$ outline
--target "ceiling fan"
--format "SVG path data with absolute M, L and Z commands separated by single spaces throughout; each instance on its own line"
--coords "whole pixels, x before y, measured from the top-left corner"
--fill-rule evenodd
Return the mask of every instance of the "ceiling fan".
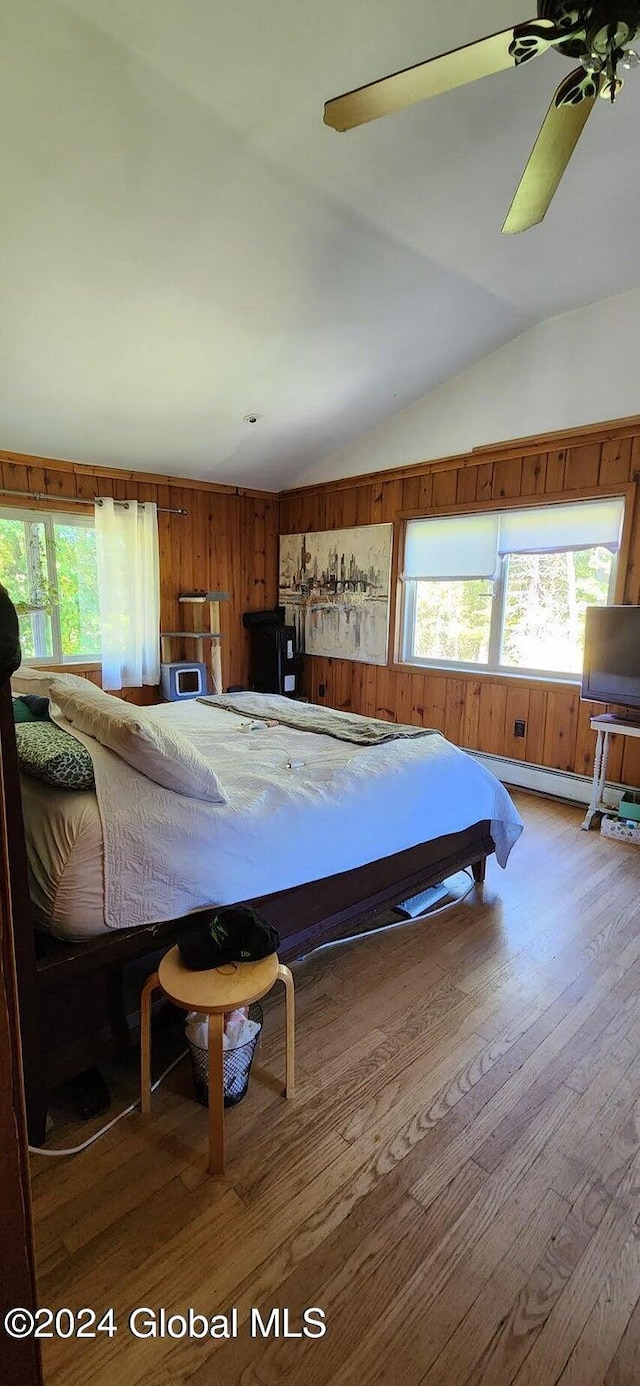
M 324 123 L 341 132 L 501 70 L 520 66 L 552 48 L 581 64 L 562 81 L 553 98 L 503 226 L 503 233 L 520 232 L 540 222 L 544 217 L 599 94 L 613 102 L 624 81 L 617 72 L 640 66 L 640 56 L 628 47 L 640 27 L 640 0 L 597 0 L 593 3 L 577 3 L 573 0 L 538 0 L 538 18 L 383 78 L 326 102 L 324 112 Z

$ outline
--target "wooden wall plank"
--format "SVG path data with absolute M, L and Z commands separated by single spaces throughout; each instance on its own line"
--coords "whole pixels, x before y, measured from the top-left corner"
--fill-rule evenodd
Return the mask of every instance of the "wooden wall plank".
M 426 725 L 425 718 L 425 682 L 424 675 L 420 673 L 412 673 L 407 681 L 411 690 L 411 714 L 410 721 L 418 725 Z
M 547 708 L 545 734 L 543 753 L 543 763 L 550 767 L 569 771 L 573 770 L 577 728 L 578 694 L 571 691 L 550 689 L 547 695 Z
M 368 484 L 357 488 L 356 511 L 356 515 L 355 524 L 360 525 L 369 524 L 371 521 L 372 487 Z
M 28 469 L 10 460 L 3 460 L 1 464 L 2 486 L 8 490 L 28 490 Z M 44 475 L 43 474 L 43 484 L 36 489 L 45 491 Z M 7 497 L 5 503 L 9 503 L 9 498 Z
M 598 485 L 600 466 L 601 444 L 597 442 L 571 448 L 568 452 L 565 466 L 564 485 L 565 489 L 570 490 L 586 489 Z
M 157 490 L 159 546 L 161 629 L 178 629 L 177 622 L 178 617 L 175 587 L 173 576 L 173 554 L 171 544 L 172 517 L 165 512 L 165 507 L 169 507 L 169 486 L 159 486 Z
M 280 533 L 285 534 L 290 534 L 300 532 L 295 520 L 296 508 L 299 504 L 297 497 L 289 497 L 280 504 Z
M 577 717 L 575 749 L 574 754 L 574 768 L 577 773 L 591 775 L 593 771 L 594 757 L 596 741 L 596 733 L 591 731 L 589 721 L 591 717 L 597 715 L 600 705 L 580 700 Z M 612 741 L 621 740 L 621 738 L 612 738 Z
M 382 522 L 394 522 L 398 514 L 402 507 L 402 480 L 384 482 L 380 518 Z
M 455 506 L 458 480 L 458 471 L 453 469 L 435 473 L 433 477 L 433 488 L 432 501 L 434 508 Z
M 547 455 L 546 464 L 546 474 L 545 491 L 549 494 L 560 492 L 564 489 L 564 483 L 566 456 L 567 449 L 551 450 Z
M 412 714 L 412 682 L 411 678 L 404 675 L 398 675 L 396 685 L 396 719 L 399 724 L 409 724 L 413 721 Z
M 482 684 L 479 701 L 478 749 L 490 754 L 503 754 L 506 714 L 507 685 L 487 681 Z
M 76 479 L 73 473 L 46 469 L 45 474 L 45 490 L 48 496 L 57 499 L 76 498 Z
M 484 462 L 478 466 L 477 472 L 476 499 L 479 501 L 487 501 L 491 499 L 493 488 L 493 476 L 494 464 L 491 462 Z
M 327 492 L 325 495 L 325 522 L 324 529 L 330 530 L 342 527 L 342 492 L 338 493 Z
M 624 590 L 624 601 L 634 605 L 640 604 L 640 503 L 636 502 L 632 523 L 629 556 L 625 575 Z
M 629 438 L 609 440 L 602 444 L 599 477 L 599 485 L 606 486 L 629 482 L 631 478 L 631 460 L 633 439 Z
M 340 661 L 339 676 L 339 698 L 338 705 L 340 709 L 348 712 L 352 710 L 352 702 L 354 686 L 353 671 L 359 666 L 354 662 L 344 660 Z
M 192 566 L 193 590 L 208 590 L 208 576 L 209 562 L 207 512 L 202 500 L 196 492 L 195 497 L 191 496 L 189 506 L 190 532 L 193 549 L 192 556 Z M 246 506 L 247 511 L 250 515 L 251 507 Z M 186 496 L 187 492 L 182 493 Z
M 497 500 L 516 497 L 522 494 L 522 459 L 513 458 L 495 462 L 493 470 L 492 499 Z
M 481 681 L 472 681 L 468 680 L 465 684 L 465 695 L 463 715 L 460 738 L 460 745 L 467 749 L 477 749 L 478 743 L 480 708 L 480 697 L 482 685 Z
M 630 480 L 640 481 L 640 432 L 632 438 L 631 449 L 630 476 Z
M 433 473 L 428 472 L 420 477 L 419 506 L 426 514 L 432 509 L 433 503 L 433 482 L 434 478 Z
M 444 733 L 446 721 L 446 679 L 438 675 L 428 672 L 424 674 L 423 695 L 423 724 L 427 727 L 435 729 Z
M 396 682 L 399 675 L 383 666 L 378 666 L 376 674 L 376 715 L 380 718 L 393 722 L 397 721 L 396 710 Z
M 341 493 L 341 518 L 340 527 L 345 528 L 349 528 L 356 525 L 357 504 L 357 492 L 356 488 L 351 488 Z M 402 487 L 401 481 L 398 486 Z
M 268 604 L 266 600 L 266 522 L 265 507 L 255 499 L 250 513 L 245 509 L 243 517 L 243 585 L 245 610 L 257 610 L 266 608 Z M 250 544 L 253 548 L 253 562 L 251 558 Z
M 404 479 L 402 483 L 402 510 L 409 510 L 418 508 L 420 503 L 420 476 L 412 476 Z
M 522 464 L 522 481 L 521 492 L 522 496 L 527 496 L 543 494 L 545 489 L 546 479 L 547 460 L 545 454 L 533 454 L 524 458 Z
M 380 523 L 383 518 L 383 483 L 374 483 L 372 487 L 371 506 L 371 523 Z M 339 527 L 337 524 L 332 527 Z
M 334 706 L 335 694 L 335 682 L 333 668 L 334 661 L 322 656 L 322 668 L 318 670 L 318 694 L 321 702 L 325 703 L 330 706 Z M 313 656 L 314 662 L 320 663 L 320 657 Z M 324 687 L 324 694 L 320 693 L 320 686 Z
M 26 490 L 44 493 L 46 485 L 44 468 L 28 467 L 26 470 Z M 76 478 L 76 494 L 79 498 L 83 493 L 77 484 L 78 480 Z
M 457 475 L 456 500 L 456 505 L 462 507 L 466 504 L 476 501 L 477 481 L 477 467 L 472 465 L 461 467 Z
M 347 692 L 347 711 L 359 712 L 361 706 L 364 675 L 366 666 L 362 662 L 354 661 L 344 661 L 345 669 L 345 685 Z
M 546 729 L 547 689 L 531 689 L 529 699 L 529 711 L 525 744 L 525 757 L 528 763 L 541 766 L 544 762 L 544 741 Z
M 277 602 L 279 586 L 278 580 L 279 546 L 279 505 L 277 500 L 269 500 L 264 503 L 265 517 L 266 570 L 265 584 L 266 608 L 272 608 Z
M 377 666 L 371 665 L 366 665 L 362 688 L 362 713 L 367 716 L 377 716 Z
M 320 694 L 320 687 L 324 682 L 324 670 L 322 657 L 310 657 L 305 660 L 305 686 L 308 690 L 308 695 L 312 701 L 319 702 L 323 700 L 323 695 Z
M 467 685 L 466 681 L 454 678 L 447 678 L 445 686 L 445 737 L 456 745 L 462 745 L 462 733 L 464 718 Z

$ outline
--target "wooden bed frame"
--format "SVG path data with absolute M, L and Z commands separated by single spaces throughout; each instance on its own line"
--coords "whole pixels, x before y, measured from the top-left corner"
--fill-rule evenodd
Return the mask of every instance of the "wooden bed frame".
M 0 668 L 0 728 L 3 789 L 9 812 L 9 853 L 24 1072 L 30 1143 L 37 1145 L 44 1143 L 49 1088 L 118 1052 L 132 1042 L 131 1015 L 143 981 L 160 952 L 166 950 L 194 920 L 194 916 L 109 933 L 79 944 L 62 943 L 34 928 L 28 892 L 27 864 L 9 674 Z M 495 850 L 488 821 L 482 821 L 459 833 L 446 835 L 356 869 L 249 901 L 280 931 L 282 959 L 292 959 L 351 928 L 384 907 L 390 907 L 463 868 L 471 866 L 476 883 L 484 880 L 487 857 Z M 126 985 L 134 995 L 133 1006 L 126 1006 Z

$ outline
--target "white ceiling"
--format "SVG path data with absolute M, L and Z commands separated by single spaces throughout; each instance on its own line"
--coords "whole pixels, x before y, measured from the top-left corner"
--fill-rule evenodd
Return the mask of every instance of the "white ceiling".
M 241 484 L 278 488 L 430 390 L 541 320 L 639 284 L 637 244 L 640 201 L 635 150 L 640 109 L 640 73 L 631 73 L 615 110 L 599 102 L 545 223 L 520 237 L 501 237 L 500 226 L 554 88 L 571 67 L 555 52 L 521 70 L 505 72 L 343 136 L 322 125 L 323 100 L 376 77 L 531 17 L 535 0 L 286 0 L 24 0 L 3 9 L 0 91 L 0 448 Z M 254 427 L 242 421 L 253 410 L 262 417 Z

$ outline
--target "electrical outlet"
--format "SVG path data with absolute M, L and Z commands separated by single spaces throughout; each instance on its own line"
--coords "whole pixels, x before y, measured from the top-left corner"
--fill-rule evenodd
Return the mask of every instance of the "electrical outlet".
M 326 693 L 326 686 L 324 683 L 320 683 L 318 687 L 318 694 L 320 697 L 324 697 Z
M 524 738 L 526 733 L 526 721 L 523 719 L 516 719 L 514 722 L 514 737 L 519 738 Z

